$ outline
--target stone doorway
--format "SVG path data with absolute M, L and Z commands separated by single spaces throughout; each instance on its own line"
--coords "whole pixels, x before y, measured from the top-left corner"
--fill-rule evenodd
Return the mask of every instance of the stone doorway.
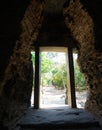
M 39 100 L 40 104 L 40 107 L 59 106 L 61 106 L 66 105 L 66 101 L 65 103 L 66 97 L 66 87 L 67 77 L 67 73 L 65 77 L 64 75 L 64 81 L 61 72 L 63 72 L 67 71 L 67 65 L 66 67 L 67 61 L 66 62 L 67 57 L 67 53 L 66 55 L 67 48 L 59 48 L 57 47 L 47 48 L 44 47 L 40 48 L 40 83 L 39 88 L 40 86 L 40 92 L 39 90 L 40 96 Z M 60 77 L 59 82 L 61 82 L 61 85 L 58 86 L 58 83 L 54 83 L 52 80 L 57 73 L 56 72 L 54 76 L 52 71 L 58 71 L 59 75 L 56 75 Z M 31 53 L 33 57 L 32 61 L 33 65 L 33 80 L 35 77 L 35 51 L 32 51 Z M 31 100 L 31 106 L 34 106 L 34 79 L 33 81 L 32 93 Z M 64 65 L 65 69 L 63 70 L 61 70 L 61 66 L 62 68 Z M 49 64 L 50 66 L 52 63 L 52 67 L 49 68 Z M 46 68 L 44 65 L 44 64 L 48 66 Z M 48 67 L 48 70 L 43 70 L 46 69 L 47 69 Z M 45 73 L 42 71 L 46 71 Z M 48 63 L 49 62 L 51 63 Z
M 81 71 L 77 61 L 78 61 L 78 54 L 77 50 L 73 50 L 73 56 L 74 68 L 74 72 L 75 84 L 75 88 L 76 102 L 77 108 L 81 108 L 84 109 L 86 100 L 87 98 L 87 94 L 88 96 L 87 91 L 87 85 L 86 80 L 84 75 Z
M 39 97 L 40 95 L 39 101 L 41 109 L 43 107 L 63 106 L 68 105 L 68 101 L 67 92 L 69 90 L 65 90 L 69 87 L 68 86 L 66 86 L 71 84 L 68 83 L 70 79 L 69 78 L 68 62 L 67 59 L 67 49 L 65 48 L 53 48 L 53 47 L 49 49 L 49 48 L 42 47 L 41 49 L 40 47 L 40 52 L 42 53 L 42 57 L 41 54 L 39 55 L 41 56 L 40 59 L 40 90 L 39 94 L 40 93 Z M 44 63 L 44 61 L 47 66 L 51 65 L 50 63 L 48 64 L 47 62 L 49 62 L 53 61 L 54 67 L 58 67 L 60 65 L 64 64 L 67 73 L 66 78 L 64 82 L 63 87 L 61 88 L 52 82 L 53 81 L 52 78 L 53 77 L 51 72 L 52 68 L 51 67 L 49 68 L 43 67 Z M 84 87 L 84 90 L 81 91 L 81 88 L 80 91 L 77 87 L 76 80 L 76 71 L 80 71 L 78 70 L 76 70 L 76 66 L 79 67 L 77 63 L 78 54 L 73 51 L 73 55 L 74 69 L 75 87 L 75 91 L 76 101 L 77 108 L 84 108 L 87 96 L 86 86 L 82 86 Z M 33 79 L 35 78 L 35 53 L 36 52 L 32 51 L 33 57 L 32 64 L 33 62 Z M 31 100 L 31 106 L 34 106 L 34 80 L 33 80 L 33 84 Z M 43 76 L 42 75 L 42 71 L 46 71 Z M 64 71 L 60 69 L 59 71 L 63 72 Z M 44 69 L 48 69 L 49 70 L 44 70 Z M 43 69 L 41 69 L 42 66 Z M 81 76 L 83 76 L 82 73 Z M 65 81 L 66 83 L 64 83 Z M 44 57 L 45 56 L 47 57 Z M 54 71 L 54 68 L 53 69 Z M 48 82 L 50 83 L 47 83 Z M 67 83 L 67 85 L 66 84 Z
M 59 50 L 53 51 L 55 50 L 46 51 L 48 50 L 44 51 L 42 49 L 40 61 L 40 108 L 58 107 L 64 106 L 69 104 L 66 103 L 67 94 L 66 96 L 67 86 L 67 78 L 68 80 L 67 71 L 67 63 L 66 58 L 67 60 L 67 56 L 66 52 L 64 52 L 58 49 Z
M 37 47 L 39 48 L 38 51 L 40 53 L 36 53 L 39 55 L 37 55 L 38 57 L 36 58 L 40 59 L 36 62 L 38 62 L 37 65 L 35 61 L 35 65 L 33 67 L 34 72 L 34 76 L 33 79 L 34 79 L 33 83 L 34 85 L 32 94 L 34 96 L 30 99 L 33 100 L 33 107 L 35 106 L 34 104 L 36 101 L 35 99 L 37 99 L 37 105 L 38 107 L 39 105 L 38 109 L 40 106 L 39 107 L 41 101 L 43 105 L 44 101 L 45 100 L 41 100 L 44 98 L 41 98 L 41 88 L 42 88 L 40 83 L 42 82 L 40 78 L 41 76 L 41 69 L 40 71 L 41 64 L 40 66 L 41 62 L 40 64 L 41 60 L 40 55 L 41 52 L 46 52 L 47 49 L 47 52 L 62 52 L 66 53 L 67 61 L 66 59 L 67 71 L 68 71 L 67 74 L 68 78 L 67 76 L 67 87 L 65 88 L 69 89 L 64 91 L 64 92 L 68 92 L 66 97 L 62 96 L 63 97 L 67 99 L 67 103 L 64 104 L 68 104 L 71 107 L 76 108 L 76 103 L 77 99 L 76 95 L 78 94 L 75 92 L 75 83 L 74 79 L 75 81 L 74 73 L 75 69 L 74 71 L 75 67 L 74 69 L 73 65 L 74 67 L 73 58 L 74 60 L 73 55 L 73 50 L 72 48 L 64 47 Z M 81 94 L 81 93 L 78 93 L 80 96 L 80 97 L 77 98 L 83 97 L 82 96 L 84 95 L 81 96 Z M 37 74 L 35 76 L 35 69 L 36 71 Z M 35 86 L 36 88 L 36 92 L 35 92 Z M 82 94 L 86 95 L 86 93 L 84 93 Z M 39 66 L 38 68 L 38 64 L 39 62 Z M 37 95 L 35 96 L 35 93 L 36 94 Z M 58 62 L 58 57 L 57 60 Z M 36 70 L 35 68 L 36 66 Z M 35 54 L 35 51 L 34 52 Z M 35 84 L 36 82 L 36 85 Z M 39 93 L 37 94 L 36 93 Z M 84 102 L 85 104 L 85 101 Z

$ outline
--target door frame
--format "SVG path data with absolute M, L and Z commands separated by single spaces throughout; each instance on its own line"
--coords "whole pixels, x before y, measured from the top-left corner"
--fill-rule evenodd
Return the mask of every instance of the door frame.
M 67 88 L 68 92 L 68 106 L 72 108 L 76 108 L 76 101 L 75 90 L 75 86 L 74 71 L 73 56 L 73 49 L 76 47 L 70 46 L 65 46 L 61 45 L 63 46 L 59 45 L 61 46 L 57 45 L 57 46 L 50 44 L 52 45 L 43 45 L 43 46 L 37 43 L 35 45 L 34 43 L 35 51 L 35 74 L 34 78 L 35 76 L 34 83 L 34 109 L 39 109 L 40 107 L 40 83 L 39 85 L 40 81 L 40 47 L 50 47 L 48 48 L 53 47 L 66 47 L 68 51 L 67 50 L 68 54 L 67 52 L 68 57 L 68 61 L 66 62 L 68 62 L 69 78 L 69 83 L 67 87 L 68 89 Z

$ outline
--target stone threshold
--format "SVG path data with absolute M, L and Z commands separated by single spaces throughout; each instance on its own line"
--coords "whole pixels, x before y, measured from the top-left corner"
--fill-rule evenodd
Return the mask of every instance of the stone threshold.
M 23 117 L 19 120 L 18 125 L 19 126 L 23 129 L 26 128 L 45 129 L 50 128 L 48 129 L 57 128 L 55 129 L 60 128 L 87 128 L 85 129 L 93 127 L 98 128 L 100 128 L 99 121 L 90 113 L 82 109 L 74 109 L 73 107 L 73 109 L 66 107 L 62 107 L 60 108 L 50 108 L 52 109 L 48 108 L 44 109 L 45 108 L 41 109 L 37 109 L 29 108 L 28 110 Z M 97 129 L 100 130 L 102 129 Z

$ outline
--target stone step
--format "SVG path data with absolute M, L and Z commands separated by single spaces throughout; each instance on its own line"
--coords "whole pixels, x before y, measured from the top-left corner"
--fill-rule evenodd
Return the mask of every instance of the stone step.
M 45 109 L 29 109 L 23 117 L 19 120 L 18 124 L 21 128 L 21 130 L 25 130 L 40 129 L 46 129 L 52 130 L 56 128 L 56 129 L 60 130 L 64 129 L 68 129 L 77 130 L 77 129 L 84 130 L 101 130 L 100 127 L 99 122 L 93 115 L 86 111 L 82 109 L 72 109 L 64 107 L 65 108 Z

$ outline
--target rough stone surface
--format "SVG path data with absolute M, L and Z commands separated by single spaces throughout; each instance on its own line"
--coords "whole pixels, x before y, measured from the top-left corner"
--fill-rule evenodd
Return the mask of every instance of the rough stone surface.
M 102 79 L 102 53 L 95 50 L 95 48 L 94 43 L 97 42 L 94 36 L 95 30 L 94 31 L 94 26 L 95 26 L 92 18 L 87 11 L 83 6 L 79 0 L 77 0 L 74 2 L 71 0 L 69 5 L 67 8 L 67 5 L 64 9 L 63 13 L 65 17 L 65 21 L 68 28 L 70 28 L 70 30 L 74 38 L 78 41 L 79 45 L 78 60 L 79 65 L 82 72 L 84 73 L 89 87 L 88 88 L 88 93 L 89 95 L 86 104 L 86 109 L 97 115 L 102 116 Z
M 94 127 L 98 129 L 100 129 L 99 123 L 97 119 L 91 114 L 90 113 L 85 111 L 86 110 L 78 109 L 71 109 L 67 107 L 63 107 L 61 108 L 43 109 L 35 110 L 30 108 L 24 116 L 19 120 L 18 125 L 20 125 L 24 130 L 28 128 L 32 128 L 36 129 L 41 128 L 39 129 L 43 128 L 42 129 L 46 128 L 47 129 L 60 128 L 64 129 L 65 128 L 71 128 L 76 129 L 76 127 L 79 128 L 83 129 L 84 128 L 92 128 L 90 127 L 94 128 Z
M 31 0 L 31 2 L 26 10 L 20 26 L 20 34 L 15 46 L 9 47 L 14 49 L 14 50 L 9 52 L 8 50 L 9 56 L 6 56 L 10 59 L 6 61 L 5 60 L 4 65 L 5 71 L 3 79 L 0 79 L 0 120 L 10 121 L 19 117 L 26 110 L 30 103 L 30 99 L 32 86 L 32 69 L 30 53 L 33 48 L 34 50 L 34 44 L 37 39 L 39 32 L 40 29 L 42 25 L 44 6 L 45 6 L 43 0 Z M 75 39 L 78 44 L 78 62 L 81 70 L 85 75 L 88 85 L 88 93 L 89 95 L 86 104 L 86 109 L 91 112 L 101 117 L 102 115 L 102 54 L 101 49 L 97 49 L 96 45 L 99 45 L 101 42 L 102 29 L 101 20 L 101 10 L 94 8 L 94 11 L 92 7 L 94 2 L 90 0 L 92 4 L 90 4 L 86 2 L 90 2 L 86 0 L 80 0 L 72 1 L 74 0 L 69 0 L 65 6 L 64 5 L 64 10 L 63 14 L 65 18 L 66 25 L 70 31 L 71 36 Z M 92 8 L 91 9 L 90 8 L 92 16 L 87 9 L 86 11 L 86 5 L 84 8 L 84 2 L 81 1 L 85 1 L 87 5 Z M 99 5 L 101 0 L 94 0 L 95 2 L 95 7 Z M 59 3 L 52 0 L 53 4 L 57 7 L 56 3 Z M 0 50 L 0 55 L 5 53 L 2 53 Z M 7 30 L 5 30 L 4 34 L 5 34 Z M 12 39 L 12 36 L 8 38 Z M 9 41 L 13 43 L 13 40 Z M 97 13 L 99 10 L 99 14 Z M 96 20 L 94 19 L 98 19 L 98 21 Z M 0 38 L 2 37 L 0 34 Z M 13 29 L 12 32 L 14 32 Z M 3 41 L 6 42 L 6 40 Z M 10 25 L 5 25 L 8 26 Z M 7 51 L 6 54 L 7 55 Z
M 44 5 L 39 2 L 40 1 L 32 0 L 29 6 L 26 11 L 21 23 L 21 33 L 19 37 L 14 48 L 12 56 L 10 58 L 9 63 L 5 71 L 5 76 L 3 80 L 0 85 L 0 97 L 1 95 L 0 102 L 0 116 L 1 120 L 3 118 L 7 120 L 11 120 L 18 117 L 18 116 L 22 114 L 22 113 L 30 104 L 30 100 L 32 88 L 32 81 L 33 76 L 32 72 L 31 54 L 30 55 L 31 51 L 34 47 L 32 47 L 33 43 L 36 41 L 37 37 L 41 24 L 43 16 L 42 17 L 43 6 Z

